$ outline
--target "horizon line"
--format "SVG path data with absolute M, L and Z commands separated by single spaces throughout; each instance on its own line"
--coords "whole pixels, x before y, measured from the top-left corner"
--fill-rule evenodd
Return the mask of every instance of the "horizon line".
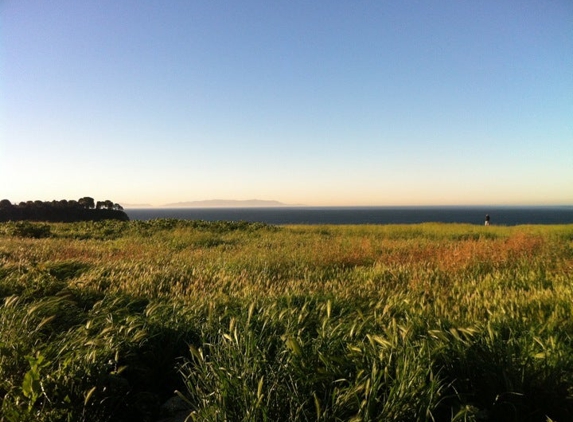
M 555 204 L 550 203 L 538 204 L 529 204 L 525 203 L 519 204 L 508 204 L 504 203 L 492 204 L 388 204 L 382 205 L 378 204 L 362 205 L 319 205 L 297 204 L 259 205 L 184 205 L 164 204 L 160 205 L 144 204 L 119 204 L 126 209 L 144 209 L 148 208 L 163 209 L 191 209 L 189 208 L 200 209 L 233 208 L 328 208 L 449 208 L 461 208 L 465 207 L 484 208 L 488 207 L 499 208 L 530 208 L 553 207 L 569 207 L 573 208 L 573 204 L 565 204 L 561 203 Z

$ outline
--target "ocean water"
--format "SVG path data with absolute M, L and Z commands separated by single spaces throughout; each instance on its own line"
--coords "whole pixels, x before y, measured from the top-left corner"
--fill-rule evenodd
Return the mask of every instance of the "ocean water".
M 573 206 L 538 206 L 524 207 L 502 206 L 440 206 L 426 207 L 283 207 L 261 208 L 146 208 L 125 210 L 131 220 L 146 220 L 160 218 L 169 218 L 214 221 L 237 221 L 260 222 L 279 225 L 286 224 L 413 224 L 429 222 L 484 224 L 486 214 L 490 215 L 492 225 L 555 224 L 573 224 Z

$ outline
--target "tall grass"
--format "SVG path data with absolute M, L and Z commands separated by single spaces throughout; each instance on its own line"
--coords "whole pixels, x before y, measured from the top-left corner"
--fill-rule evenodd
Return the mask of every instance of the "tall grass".
M 189 420 L 206 421 L 566 421 L 573 420 L 573 226 L 529 226 L 509 227 L 433 224 L 402 226 L 271 226 L 247 223 L 156 220 L 150 221 L 28 225 L 0 224 L 0 392 L 2 421 L 156 421 L 163 417 L 161 404 L 177 393 L 187 403 Z

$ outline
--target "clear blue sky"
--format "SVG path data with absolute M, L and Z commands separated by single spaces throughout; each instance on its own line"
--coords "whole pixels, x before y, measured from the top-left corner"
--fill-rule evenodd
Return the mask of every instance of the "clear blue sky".
M 0 197 L 16 202 L 27 200 L 75 199 L 85 196 L 127 204 L 154 204 L 211 199 L 273 199 L 288 203 L 319 205 L 566 204 L 573 204 L 573 4 L 572 0 L 397 1 L 287 0 L 283 1 L 177 0 L 4 0 L 0 2 Z

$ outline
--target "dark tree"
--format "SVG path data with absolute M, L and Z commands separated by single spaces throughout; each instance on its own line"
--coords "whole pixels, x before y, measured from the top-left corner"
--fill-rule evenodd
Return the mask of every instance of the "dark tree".
M 0 209 L 4 210 L 8 210 L 12 208 L 13 206 L 9 200 L 5 199 L 4 199 L 0 201 Z
M 89 197 L 83 197 L 79 199 L 78 202 L 83 208 L 87 209 L 91 209 L 95 208 L 95 202 L 93 198 Z
M 107 200 L 102 202 L 98 201 L 96 208 L 94 198 L 84 197 L 77 201 L 75 200 L 56 200 L 43 202 L 38 200 L 22 202 L 18 205 L 14 205 L 8 200 L 4 200 L 0 201 L 0 222 L 5 221 L 48 221 L 52 222 L 95 221 L 113 219 L 127 221 L 129 218 L 120 205 Z

